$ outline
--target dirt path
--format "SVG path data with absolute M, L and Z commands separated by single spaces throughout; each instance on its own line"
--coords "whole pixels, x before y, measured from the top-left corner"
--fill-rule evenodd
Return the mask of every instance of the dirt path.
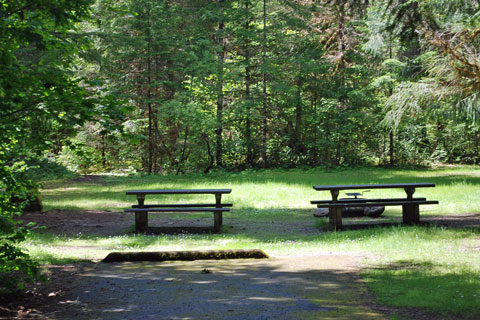
M 360 280 L 354 257 L 340 255 L 276 258 L 261 260 L 252 259 L 212 261 L 119 263 L 98 263 L 78 275 L 64 302 L 65 307 L 47 315 L 50 319 L 252 319 L 387 319 L 384 315 L 365 306 L 365 286 Z
M 53 210 L 46 212 L 37 212 L 27 213 L 19 218 L 26 223 L 34 222 L 39 226 L 46 227 L 45 232 L 60 235 L 70 235 L 87 234 L 95 236 L 109 236 L 122 235 L 133 230 L 134 217 L 129 213 L 91 210 L 81 211 Z M 296 232 L 303 235 L 314 235 L 319 233 L 319 229 L 312 222 L 311 214 L 304 213 L 296 217 L 295 222 L 290 219 L 286 222 L 276 219 L 257 221 L 249 220 L 247 225 L 244 219 L 239 219 L 234 216 L 224 216 L 224 226 L 230 229 L 228 233 L 240 233 L 253 236 L 267 232 L 277 234 L 278 236 L 289 235 Z M 455 228 L 480 228 L 480 213 L 468 214 L 445 216 L 422 216 L 421 221 L 426 223 Z M 211 217 L 198 219 L 173 219 L 159 215 L 150 215 L 150 225 L 171 227 L 180 226 L 212 226 Z M 384 219 L 369 219 L 360 218 L 356 219 L 349 219 L 358 229 L 382 225 Z M 400 216 L 397 223 L 401 224 Z M 347 228 L 352 226 L 346 223 Z M 389 221 L 387 224 L 392 225 Z

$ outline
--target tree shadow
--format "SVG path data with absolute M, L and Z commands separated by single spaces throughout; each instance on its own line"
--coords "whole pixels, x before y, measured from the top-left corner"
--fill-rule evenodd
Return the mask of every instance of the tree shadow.
M 345 239 L 353 240 L 361 239 L 366 236 L 387 237 L 401 228 L 414 228 L 418 227 L 435 228 L 441 227 L 456 230 L 462 235 L 466 230 L 480 233 L 480 214 L 466 215 L 459 216 L 421 217 L 421 223 L 415 227 L 405 226 L 401 223 L 401 216 L 393 215 L 377 218 L 364 217 L 360 218 L 344 218 L 344 230 L 338 232 L 330 230 L 328 223 L 328 218 L 313 218 L 313 210 L 304 209 L 300 210 L 261 210 L 253 208 L 251 209 L 240 209 L 241 213 L 232 212 L 224 214 L 223 225 L 220 231 L 216 233 L 212 231 L 213 219 L 212 214 L 154 214 L 149 217 L 149 225 L 155 232 L 151 234 L 134 234 L 134 215 L 129 213 L 96 211 L 60 212 L 29 214 L 22 217 L 23 223 L 34 222 L 47 227 L 43 230 L 36 232 L 43 242 L 48 243 L 59 242 L 58 237 L 72 239 L 83 239 L 91 241 L 95 241 L 114 237 L 125 236 L 121 241 L 124 246 L 135 248 L 155 244 L 161 239 L 171 240 L 188 238 L 201 240 L 230 239 L 234 241 L 251 240 L 255 243 L 261 242 L 268 243 L 284 241 L 319 242 L 330 242 Z
M 334 268 L 322 258 L 315 260 L 292 261 L 275 259 L 267 261 L 249 260 L 201 261 L 161 263 L 123 263 L 103 264 L 81 275 L 74 284 L 75 290 L 70 294 L 78 302 L 65 311 L 69 314 L 76 313 L 76 319 L 131 319 L 135 318 L 176 319 L 308 319 L 312 318 L 361 319 L 381 319 L 382 315 L 365 307 L 364 287 L 355 271 L 345 269 L 341 262 L 338 269 Z

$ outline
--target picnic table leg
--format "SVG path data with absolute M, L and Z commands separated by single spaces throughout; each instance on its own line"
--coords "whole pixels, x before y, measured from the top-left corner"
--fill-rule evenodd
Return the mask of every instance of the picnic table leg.
M 135 232 L 140 233 L 147 231 L 148 227 L 148 213 L 146 212 L 135 212 Z M 138 207 L 140 208 L 144 208 L 144 204 L 145 196 L 144 194 L 139 194 L 137 195 Z
M 214 232 L 219 232 L 223 221 L 222 212 L 214 212 Z M 222 194 L 221 193 L 217 193 L 215 194 L 216 204 L 216 208 L 222 208 L 221 201 Z
M 336 208 L 330 207 L 329 210 L 329 222 L 330 228 L 335 230 L 337 229 L 341 229 L 342 227 L 342 221 L 341 208 Z M 332 203 L 337 203 L 339 192 L 338 190 L 331 190 L 332 199 Z
M 407 204 L 402 206 L 402 214 L 403 224 L 407 224 L 411 225 L 413 224 L 417 224 L 420 222 L 419 215 L 419 205 L 417 204 Z M 415 188 L 405 188 L 405 192 L 407 193 L 407 199 L 411 200 L 413 199 L 413 195 L 415 191 Z

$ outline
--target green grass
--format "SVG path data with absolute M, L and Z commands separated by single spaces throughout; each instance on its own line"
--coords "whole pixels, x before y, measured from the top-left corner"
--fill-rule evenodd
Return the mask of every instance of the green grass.
M 181 188 L 233 188 L 232 194 L 224 196 L 225 201 L 233 202 L 236 209 L 250 208 L 255 209 L 303 209 L 312 208 L 309 201 L 315 199 L 329 199 L 329 192 L 318 192 L 313 190 L 312 185 L 319 184 L 400 183 L 405 182 L 432 182 L 437 184 L 437 188 L 428 188 L 418 189 L 415 195 L 440 200 L 440 205 L 423 207 L 422 215 L 445 215 L 477 212 L 480 207 L 480 169 L 463 165 L 463 167 L 417 170 L 362 169 L 337 170 L 330 172 L 312 169 L 308 171 L 296 170 L 267 170 L 255 172 L 199 174 L 193 174 L 181 176 L 146 176 L 140 177 L 104 176 L 100 181 L 88 182 L 55 182 L 47 183 L 43 193 L 45 209 L 96 210 L 120 210 L 128 207 L 135 201 L 134 196 L 126 196 L 125 191 L 130 189 Z M 382 190 L 370 190 L 368 197 L 404 197 L 404 190 L 384 189 Z M 174 196 L 162 198 L 162 201 L 170 202 L 190 200 L 195 202 L 200 197 Z M 147 197 L 147 203 L 153 199 Z M 211 199 L 206 195 L 205 199 Z
M 478 319 L 478 307 L 480 303 L 480 282 L 478 269 L 465 267 L 459 268 L 455 263 L 445 264 L 439 264 L 435 262 L 428 262 L 420 263 L 415 260 L 397 261 L 391 265 L 386 265 L 380 268 L 369 270 L 364 273 L 364 277 L 380 303 L 401 307 L 417 307 L 444 314 L 454 314 Z
M 330 194 L 313 191 L 312 184 L 394 183 L 405 182 L 435 182 L 436 188 L 418 189 L 416 195 L 441 201 L 439 206 L 422 206 L 420 216 L 437 215 L 452 215 L 478 212 L 480 208 L 480 168 L 462 167 L 421 170 L 356 169 L 327 172 L 320 170 L 272 170 L 236 173 L 216 173 L 204 175 L 124 177 L 108 176 L 90 182 L 60 181 L 47 183 L 43 193 L 45 209 L 92 210 L 105 210 L 120 211 L 135 202 L 134 197 L 124 195 L 128 189 L 171 188 L 233 188 L 232 194 L 224 196 L 224 201 L 235 203 L 232 212 L 225 215 L 225 225 L 220 235 L 166 235 L 150 236 L 129 234 L 114 236 L 96 236 L 81 234 L 69 237 L 38 233 L 32 234 L 24 244 L 31 254 L 43 263 L 62 263 L 90 259 L 100 259 L 112 251 L 234 249 L 259 248 L 274 256 L 305 256 L 326 253 L 343 253 L 364 256 L 362 263 L 364 267 L 363 277 L 381 304 L 402 307 L 420 307 L 437 313 L 480 318 L 480 249 L 480 231 L 476 229 L 452 229 L 441 227 L 412 227 L 396 226 L 337 232 L 305 232 L 295 224 L 316 225 L 320 231 L 325 229 L 326 220 L 311 218 L 312 207 L 308 201 L 315 199 L 328 199 Z M 403 190 L 371 190 L 369 197 L 383 197 L 404 196 Z M 175 196 L 152 199 L 146 203 L 159 201 L 172 202 L 199 201 L 198 197 Z M 400 208 L 387 208 L 386 217 L 393 220 L 400 217 Z M 234 219 L 246 227 L 241 230 L 229 228 L 229 219 Z M 204 201 L 211 201 L 211 196 Z

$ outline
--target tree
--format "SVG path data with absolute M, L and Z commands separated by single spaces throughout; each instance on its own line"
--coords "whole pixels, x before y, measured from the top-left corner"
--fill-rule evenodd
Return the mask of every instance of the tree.
M 75 132 L 75 126 L 92 117 L 96 109 L 96 104 L 99 100 L 90 84 L 74 77 L 73 62 L 81 47 L 89 43 L 74 33 L 75 25 L 88 15 L 90 0 L 60 1 L 48 0 L 34 1 L 20 0 L 14 1 L 0 0 L 0 168 L 0 217 L 2 221 L 0 231 L 0 266 L 1 291 L 21 289 L 25 281 L 30 281 L 39 276 L 38 265 L 17 247 L 17 243 L 25 238 L 25 229 L 15 227 L 12 221 L 13 216 L 21 213 L 31 194 L 36 192 L 37 185 L 23 174 L 28 167 L 27 160 L 40 154 L 53 146 L 56 140 L 63 140 Z M 19 272 L 18 276 L 12 277 L 14 271 Z

